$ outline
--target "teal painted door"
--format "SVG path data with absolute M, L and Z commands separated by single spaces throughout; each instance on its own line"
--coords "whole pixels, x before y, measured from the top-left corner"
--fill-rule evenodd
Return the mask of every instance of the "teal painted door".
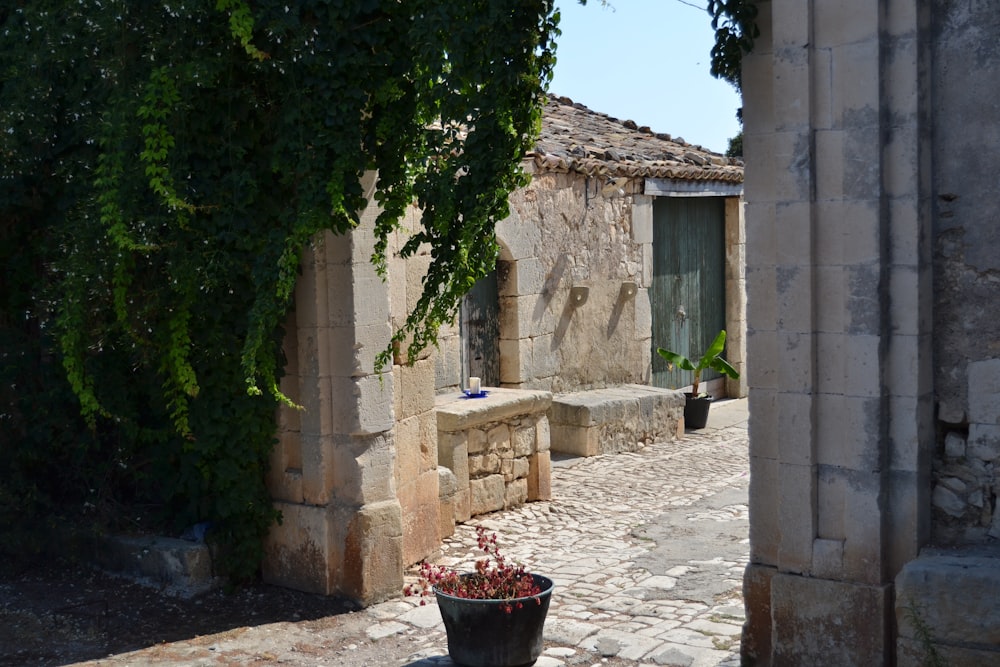
M 461 330 L 469 376 L 477 376 L 481 378 L 482 386 L 498 387 L 500 383 L 499 338 L 499 301 L 497 274 L 495 270 L 475 283 L 464 299 L 462 305 Z
M 723 197 L 658 197 L 654 199 L 653 256 L 653 279 L 650 289 L 653 343 L 652 385 L 665 388 L 679 388 L 692 384 L 692 372 L 667 369 L 667 362 L 655 352 L 659 346 L 696 360 L 709 346 L 720 329 L 725 328 L 725 205 Z M 707 369 L 702 374 L 702 381 L 720 377 L 718 373 Z

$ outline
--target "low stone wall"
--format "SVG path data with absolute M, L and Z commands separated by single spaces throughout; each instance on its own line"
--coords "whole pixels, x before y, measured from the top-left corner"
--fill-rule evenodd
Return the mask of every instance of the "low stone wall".
M 464 522 L 472 516 L 519 506 L 526 501 L 551 499 L 551 470 L 547 411 L 553 398 L 550 392 L 488 388 L 486 398 L 468 398 L 459 394 L 438 395 L 436 402 L 438 441 L 439 484 L 441 496 L 441 531 L 443 536 L 453 531 L 455 522 Z
M 926 664 L 943 664 L 952 667 L 975 667 L 1000 664 L 1000 548 L 994 545 L 949 549 L 925 549 L 919 557 L 906 564 L 896 579 L 897 666 L 902 667 L 919 667 Z
M 557 395 L 553 400 L 550 412 L 551 446 L 553 451 L 581 456 L 588 456 L 637 450 L 644 444 L 656 441 L 671 440 L 679 436 L 683 428 L 684 394 L 680 391 L 635 384 L 628 384 L 609 388 Z

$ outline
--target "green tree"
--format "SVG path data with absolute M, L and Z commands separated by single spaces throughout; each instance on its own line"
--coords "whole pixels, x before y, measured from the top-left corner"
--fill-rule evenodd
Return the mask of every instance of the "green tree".
M 507 215 L 507 194 L 527 181 L 518 164 L 538 130 L 542 99 L 553 65 L 557 18 L 551 0 L 254 0 L 131 2 L 124 0 L 33 0 L 0 7 L 0 231 L 26 245 L 19 256 L 32 268 L 4 303 L 4 333 L 26 338 L 24 358 L 4 356 L 4 378 L 60 362 L 90 430 L 77 435 L 72 417 L 54 425 L 82 460 L 78 499 L 114 469 L 129 472 L 108 494 L 157 505 L 179 525 L 211 519 L 236 577 L 252 575 L 260 558 L 260 537 L 276 518 L 263 484 L 280 392 L 282 322 L 289 305 L 303 247 L 321 230 L 348 233 L 365 204 L 359 180 L 368 171 L 378 172 L 375 266 L 385 272 L 387 240 L 413 201 L 423 210 L 422 226 L 403 245 L 404 258 L 429 247 L 431 262 L 419 301 L 391 342 L 409 341 L 411 354 L 433 342 L 438 327 L 453 317 L 461 297 L 496 261 L 495 222 Z M 23 388 L 3 408 L 11 441 L 2 465 L 25 481 L 24 462 L 37 458 L 24 431 Z

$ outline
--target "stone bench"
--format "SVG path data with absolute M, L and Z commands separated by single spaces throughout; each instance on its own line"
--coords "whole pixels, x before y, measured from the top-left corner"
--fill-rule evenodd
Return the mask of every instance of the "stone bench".
M 486 388 L 489 394 L 484 398 L 467 398 L 459 394 L 447 394 L 436 397 L 441 535 L 445 537 L 454 532 L 454 525 L 477 515 L 519 506 L 528 501 L 551 499 L 551 469 L 547 412 L 553 396 L 549 392 L 492 388 Z
M 895 579 L 895 611 L 898 630 L 897 643 L 897 661 L 900 666 L 926 664 L 932 648 L 944 664 L 955 666 L 1000 664 L 1000 544 L 950 548 L 925 548 L 917 558 L 907 563 Z
M 633 384 L 558 395 L 553 398 L 549 414 L 552 451 L 580 456 L 636 451 L 644 444 L 655 441 L 672 440 L 682 434 L 685 397 L 680 391 Z

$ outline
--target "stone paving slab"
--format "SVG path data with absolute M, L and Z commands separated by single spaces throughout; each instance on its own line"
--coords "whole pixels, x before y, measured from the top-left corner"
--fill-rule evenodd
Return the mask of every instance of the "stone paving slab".
M 635 452 L 584 458 L 557 458 L 553 464 L 553 501 L 531 503 L 518 509 L 474 518 L 444 542 L 440 562 L 466 570 L 481 555 L 476 547 L 475 526 L 483 525 L 495 532 L 506 555 L 557 582 L 545 628 L 545 651 L 535 667 L 562 667 L 571 665 L 721 667 L 739 666 L 739 644 L 744 616 L 741 592 L 742 573 L 749 555 L 747 515 L 748 449 L 745 400 L 716 403 L 707 429 L 687 432 L 682 440 L 648 445 Z M 226 633 L 168 644 L 84 664 L 119 665 L 257 664 L 424 667 L 452 667 L 440 618 L 432 598 L 402 598 L 379 604 L 329 623 L 284 623 L 238 629 Z

